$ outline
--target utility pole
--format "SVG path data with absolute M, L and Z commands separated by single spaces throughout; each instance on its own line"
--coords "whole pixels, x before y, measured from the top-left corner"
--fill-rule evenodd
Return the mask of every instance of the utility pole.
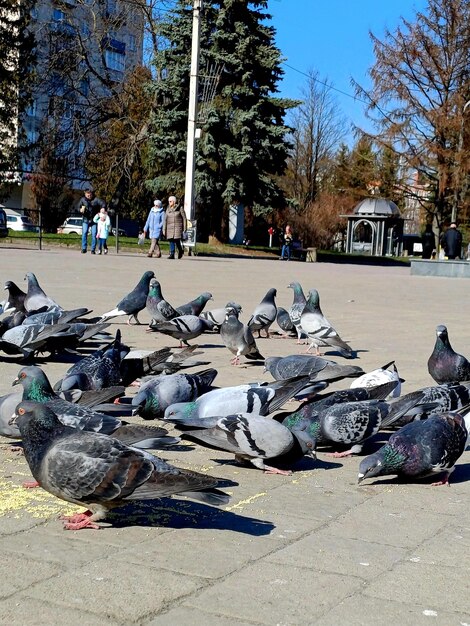
M 188 120 L 187 147 L 184 207 L 187 219 L 193 219 L 194 215 L 194 185 L 195 163 L 195 150 L 198 95 L 198 84 L 200 41 L 200 29 L 201 13 L 203 0 L 194 0 L 193 9 L 192 41 L 191 60 Z

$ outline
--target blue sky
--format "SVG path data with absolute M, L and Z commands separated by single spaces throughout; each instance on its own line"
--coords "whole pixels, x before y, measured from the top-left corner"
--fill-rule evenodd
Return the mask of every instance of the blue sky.
M 412 20 L 417 11 L 423 11 L 428 3 L 424 0 L 269 0 L 269 12 L 272 16 L 272 24 L 277 31 L 276 43 L 286 60 L 283 66 L 285 76 L 279 87 L 281 96 L 301 99 L 301 88 L 306 85 L 307 77 L 299 72 L 307 73 L 311 70 L 317 70 L 321 79 L 327 79 L 339 90 L 354 95 L 350 82 L 351 77 L 364 86 L 368 85 L 367 69 L 374 63 L 373 49 L 369 34 L 369 29 L 380 39 L 386 27 L 392 31 L 400 24 L 400 17 Z M 335 92 L 339 106 L 347 120 L 369 129 L 363 112 L 364 105 L 347 96 Z

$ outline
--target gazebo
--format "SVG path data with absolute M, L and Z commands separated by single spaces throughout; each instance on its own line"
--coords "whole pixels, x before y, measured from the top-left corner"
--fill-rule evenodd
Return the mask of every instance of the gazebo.
M 400 255 L 404 221 L 400 214 L 399 209 L 393 201 L 382 198 L 371 197 L 363 200 L 356 206 L 352 214 L 342 216 L 348 219 L 346 247 L 346 253 L 359 253 L 377 256 L 391 255 Z

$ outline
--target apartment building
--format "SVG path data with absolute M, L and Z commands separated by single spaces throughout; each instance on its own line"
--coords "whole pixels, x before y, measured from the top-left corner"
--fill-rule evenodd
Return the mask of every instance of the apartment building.
M 19 210 L 34 208 L 34 199 L 31 193 L 31 176 L 36 170 L 43 151 L 33 148 L 41 139 L 55 155 L 60 156 L 66 170 L 65 174 L 73 189 L 83 189 L 87 176 L 82 162 L 88 139 L 87 133 L 91 122 L 99 119 L 100 103 L 118 91 L 127 74 L 142 63 L 144 24 L 140 0 L 37 0 L 31 14 L 31 25 L 36 41 L 36 58 L 34 72 L 34 88 L 31 103 L 17 124 L 24 130 L 17 136 L 33 149 L 24 161 L 11 196 L 3 202 L 7 207 Z

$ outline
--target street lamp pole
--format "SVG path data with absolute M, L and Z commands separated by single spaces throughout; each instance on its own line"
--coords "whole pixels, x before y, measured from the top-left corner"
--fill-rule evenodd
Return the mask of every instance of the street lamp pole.
M 184 206 L 187 219 L 191 220 L 194 216 L 194 185 L 195 163 L 195 152 L 197 109 L 198 83 L 200 43 L 200 24 L 201 18 L 202 0 L 194 0 L 193 9 L 192 40 L 189 99 L 186 168 Z
M 457 150 L 457 156 L 459 161 L 456 180 L 454 184 L 454 194 L 451 218 L 451 222 L 456 222 L 457 216 L 459 197 L 463 195 L 459 189 L 461 180 L 460 172 L 463 155 L 463 147 L 465 124 L 465 114 L 467 109 L 470 105 L 470 100 L 465 103 L 463 107 L 459 135 Z M 465 181 L 462 187 L 466 187 Z M 465 180 L 467 176 L 465 172 Z

